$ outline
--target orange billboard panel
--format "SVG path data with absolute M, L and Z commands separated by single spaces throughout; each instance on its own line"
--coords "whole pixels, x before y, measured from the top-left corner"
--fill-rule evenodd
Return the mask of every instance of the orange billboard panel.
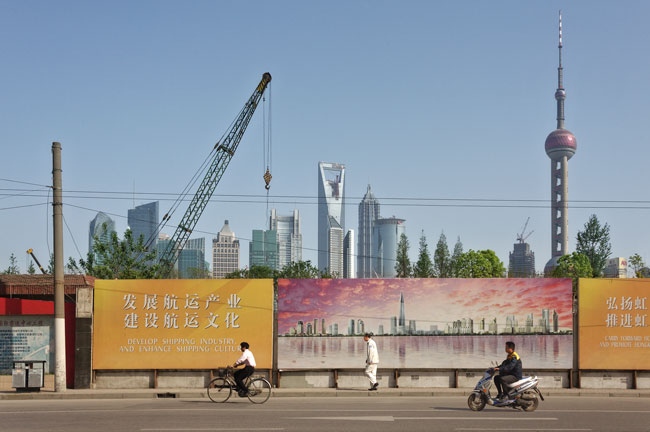
M 242 279 L 225 280 L 99 280 L 95 281 L 93 340 L 93 369 L 212 369 L 232 364 L 241 354 L 239 344 L 243 341 L 248 342 L 256 360 L 257 368 L 268 369 L 272 368 L 273 334 L 273 281 L 269 279 L 246 280 Z
M 650 279 L 579 279 L 579 369 L 610 369 L 645 370 L 650 369 L 650 319 L 649 315 Z

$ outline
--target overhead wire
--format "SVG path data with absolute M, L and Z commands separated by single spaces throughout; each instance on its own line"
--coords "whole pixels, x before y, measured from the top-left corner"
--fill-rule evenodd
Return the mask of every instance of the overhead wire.
M 528 200 L 496 199 L 492 200 L 482 199 L 474 202 L 470 199 L 442 199 L 422 198 L 418 199 L 406 198 L 386 198 L 382 200 L 382 207 L 397 206 L 401 207 L 462 208 L 530 208 L 547 209 L 552 208 L 552 204 L 547 200 Z M 609 201 L 603 200 L 577 200 L 568 202 L 569 210 L 578 209 L 603 209 L 646 210 L 650 209 L 650 201 L 638 200 L 613 200 Z M 266 204 L 266 197 L 262 195 L 219 195 L 211 198 L 208 202 L 215 202 L 237 204 Z M 314 205 L 319 205 L 317 197 L 301 198 L 294 196 L 271 196 L 269 204 Z M 66 199 L 120 200 L 130 200 L 130 197 L 122 196 L 72 195 L 67 194 Z M 151 201 L 173 201 L 176 208 L 183 202 L 191 201 L 191 198 L 165 198 L 153 196 L 145 199 Z M 218 196 L 243 197 L 258 197 L 263 199 L 219 199 Z M 41 198 L 47 196 L 31 194 L 20 196 L 27 198 Z M 343 205 L 348 206 L 359 206 L 349 198 Z M 410 200 L 416 202 L 386 202 L 391 200 Z M 170 216 L 166 218 L 165 224 L 159 223 L 158 232 L 163 228 Z M 271 198 L 294 198 L 289 200 L 276 200 Z M 578 205 L 581 203 L 594 203 L 594 205 Z M 614 205 L 616 204 L 639 204 L 637 205 Z M 425 201 L 443 201 L 430 203 Z M 19 206 L 7 208 L 21 208 Z M 296 201 L 297 198 L 304 201 Z M 532 204 L 534 203 L 546 203 L 544 204 Z

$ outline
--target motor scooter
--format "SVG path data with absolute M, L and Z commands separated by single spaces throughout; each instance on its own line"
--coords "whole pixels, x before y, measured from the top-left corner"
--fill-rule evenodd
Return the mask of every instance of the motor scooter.
M 495 368 L 489 368 L 478 382 L 472 393 L 470 395 L 467 402 L 470 409 L 474 411 L 480 411 L 484 409 L 486 405 L 492 405 L 496 407 L 509 407 L 515 409 L 531 412 L 537 409 L 540 399 L 544 402 L 544 398 L 538 387 L 539 377 L 526 377 L 511 384 L 504 384 L 509 389 L 504 398 L 500 399 L 493 398 L 490 393 L 494 377 L 496 373 Z

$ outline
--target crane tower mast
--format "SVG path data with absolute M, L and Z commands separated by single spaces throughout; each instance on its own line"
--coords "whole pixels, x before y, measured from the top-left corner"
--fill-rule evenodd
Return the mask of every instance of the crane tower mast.
M 181 251 L 189 238 L 234 154 L 264 92 L 271 80 L 271 75 L 267 72 L 263 76 L 260 82 L 221 141 L 216 144 L 212 151 L 216 150 L 211 163 L 203 179 L 169 242 L 159 259 L 161 277 L 168 277 Z

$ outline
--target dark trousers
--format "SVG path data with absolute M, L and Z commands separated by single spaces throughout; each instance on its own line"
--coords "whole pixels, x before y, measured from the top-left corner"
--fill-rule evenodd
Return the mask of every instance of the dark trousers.
M 252 366 L 248 365 L 242 369 L 238 370 L 234 373 L 234 378 L 237 385 L 239 391 L 245 391 L 246 389 L 243 382 L 246 378 L 252 375 L 255 369 Z
M 513 375 L 506 375 L 502 376 L 497 374 L 494 379 L 495 385 L 500 395 L 504 395 L 509 392 L 509 388 L 504 384 L 510 384 L 519 380 Z

